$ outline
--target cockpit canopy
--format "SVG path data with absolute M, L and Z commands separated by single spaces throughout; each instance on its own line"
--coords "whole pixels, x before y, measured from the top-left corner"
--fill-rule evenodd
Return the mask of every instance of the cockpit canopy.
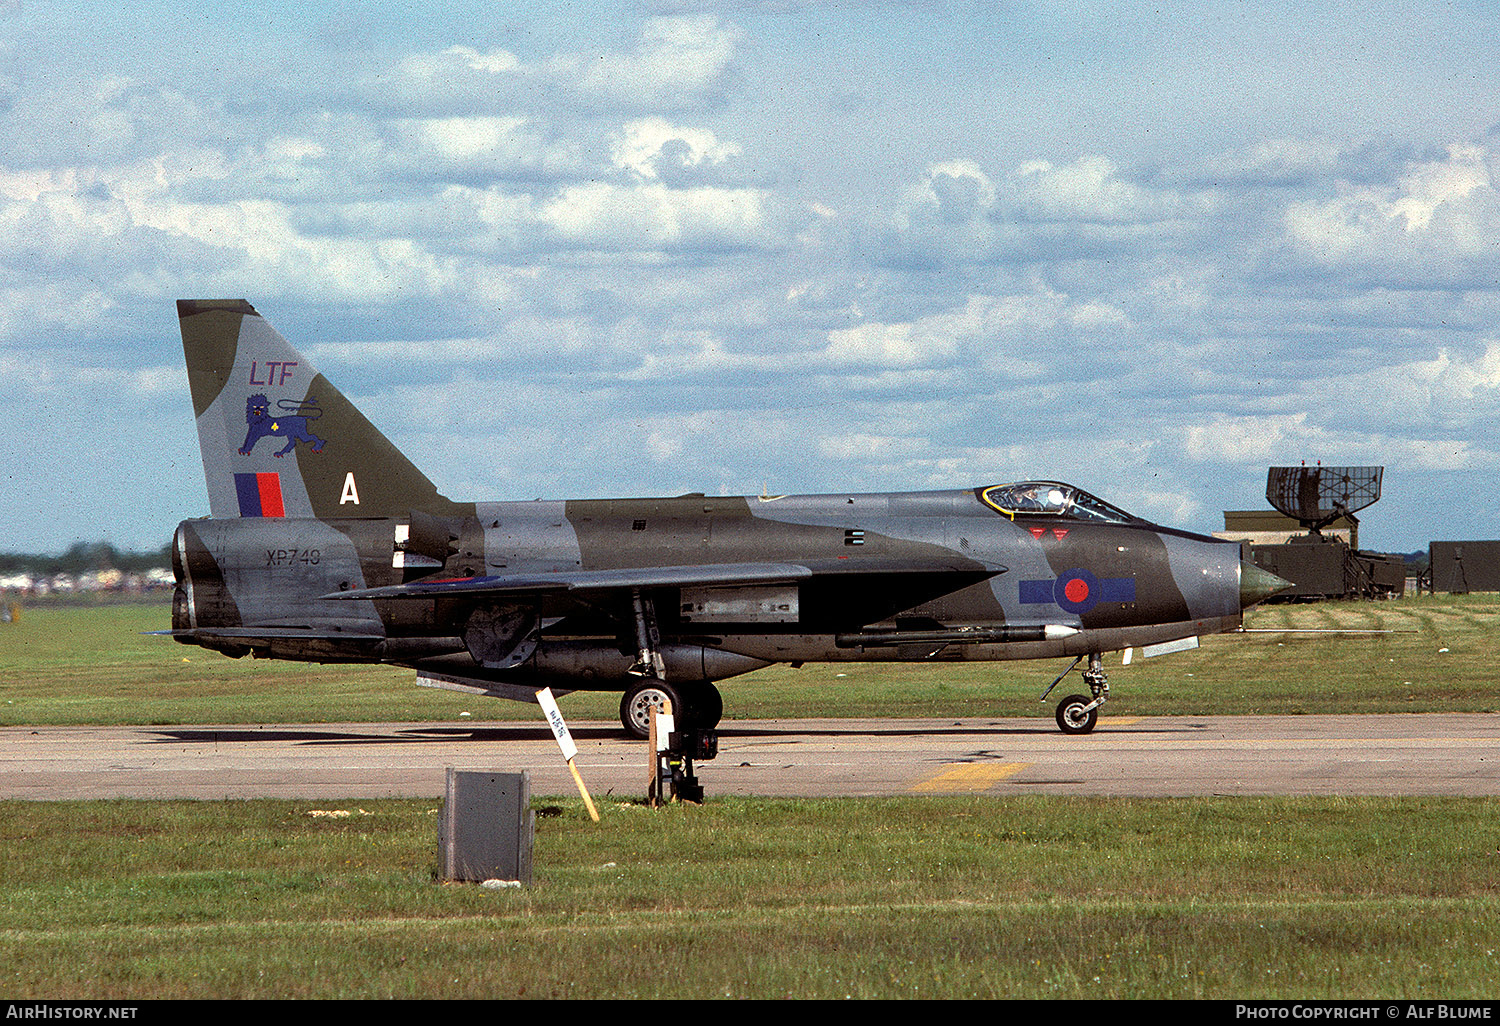
M 1013 519 L 1018 516 L 1042 516 L 1110 523 L 1127 523 L 1140 522 L 1137 518 L 1081 489 L 1064 483 L 1043 481 L 1027 481 L 991 486 L 980 491 L 980 498 L 988 506 Z

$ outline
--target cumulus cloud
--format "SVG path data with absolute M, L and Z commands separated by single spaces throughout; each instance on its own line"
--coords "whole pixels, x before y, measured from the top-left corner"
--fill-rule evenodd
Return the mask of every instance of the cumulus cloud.
M 391 126 L 394 137 L 391 163 L 402 170 L 427 177 L 448 172 L 470 175 L 517 176 L 552 179 L 582 171 L 587 163 L 573 143 L 550 138 L 534 119 L 528 117 L 491 115 L 397 120 Z
M 1123 326 L 1128 319 L 1122 311 L 1105 302 L 1094 300 L 1079 302 L 1043 286 L 1025 293 L 1000 296 L 972 295 L 960 307 L 904 322 L 872 322 L 829 332 L 823 358 L 828 364 L 856 367 L 905 368 L 939 366 L 964 356 L 981 362 L 988 371 L 1014 377 L 1039 376 L 1044 370 L 1035 357 L 1051 350 L 1061 338 L 1072 339 L 1105 325 Z
M 994 182 L 974 160 L 954 160 L 931 165 L 912 192 L 912 202 L 935 209 L 939 220 L 950 223 L 986 216 L 996 207 L 998 190 Z
M 1371 185 L 1342 184 L 1332 198 L 1292 202 L 1285 213 L 1285 231 L 1296 251 L 1315 264 L 1427 280 L 1434 278 L 1466 278 L 1491 284 L 1500 261 L 1500 198 L 1495 184 L 1500 158 L 1479 144 L 1453 144 L 1442 159 L 1411 163 L 1395 181 Z
M 980 216 L 1035 221 L 1063 221 L 1109 223 L 1143 223 L 1160 220 L 1202 208 L 1187 195 L 1149 187 L 1129 180 L 1110 159 L 1092 154 L 1063 165 L 1045 161 L 1028 161 L 994 178 L 972 160 L 949 161 L 931 166 L 913 193 L 913 200 L 939 209 L 943 220 L 951 221 Z
M 573 54 L 560 56 L 551 61 L 551 69 L 561 81 L 574 81 L 579 92 L 625 106 L 671 108 L 695 103 L 717 86 L 734 58 L 741 35 L 739 28 L 723 23 L 714 15 L 653 18 L 645 24 L 636 47 L 631 52 L 590 55 Z
M 1182 430 L 1183 453 L 1196 462 L 1256 468 L 1316 459 L 1326 464 L 1389 465 L 1410 472 L 1442 472 L 1500 467 L 1500 445 L 1495 441 L 1493 425 L 1500 420 L 1500 345 L 1491 345 L 1477 361 L 1455 364 L 1447 354 L 1425 364 L 1380 369 L 1347 378 L 1308 382 L 1302 394 L 1285 397 L 1289 404 L 1305 404 L 1301 412 L 1254 415 L 1215 414 Z M 1477 434 L 1472 429 L 1482 422 L 1485 430 Z
M 1335 451 L 1347 441 L 1315 423 L 1307 411 L 1294 414 L 1246 416 L 1215 415 L 1205 422 L 1189 426 L 1184 433 L 1184 451 L 1192 459 L 1209 462 L 1220 462 L 1254 466 L 1280 464 L 1304 458 L 1307 452 Z
M 1448 432 L 1463 430 L 1475 431 L 1500 423 L 1500 342 L 1488 340 L 1482 350 L 1467 354 L 1442 348 L 1430 359 L 1359 369 L 1337 379 L 1320 382 L 1318 392 L 1329 404 L 1342 407 L 1341 420 L 1352 416 L 1377 418 L 1388 424 Z
M 548 201 L 539 212 L 539 218 L 563 239 L 607 249 L 648 250 L 706 247 L 757 247 L 774 243 L 769 197 L 757 190 L 709 188 L 671 189 L 659 184 L 646 183 L 625 187 L 600 182 L 566 187 Z
M 0 348 L 0 372 L 27 401 L 112 402 L 128 399 L 134 402 L 172 400 L 182 388 L 183 371 L 175 366 L 132 367 L 116 365 L 81 365 L 73 354 L 55 350 L 8 351 Z
M 455 112 L 462 106 L 488 113 L 501 107 L 521 105 L 531 109 L 557 109 L 565 97 L 571 105 L 618 110 L 671 110 L 691 108 L 721 89 L 735 58 L 742 31 L 712 15 L 655 17 L 645 22 L 633 47 L 624 51 L 561 52 L 529 62 L 504 48 L 481 49 L 457 44 L 434 52 L 411 54 L 398 61 L 391 80 L 378 79 L 363 86 L 371 96 L 387 95 L 396 102 Z
M 417 80 L 434 80 L 461 74 L 501 75 L 521 70 L 520 62 L 514 54 L 502 49 L 481 52 L 469 46 L 453 45 L 437 53 L 413 54 L 402 59 L 397 66 L 401 73 Z
M 740 154 L 743 148 L 732 142 L 722 142 L 709 130 L 675 126 L 663 118 L 648 118 L 631 121 L 624 125 L 611 142 L 611 158 L 616 166 L 630 170 L 643 179 L 656 179 L 667 176 L 673 177 L 688 169 L 717 166 Z
M 909 188 L 894 218 L 889 241 L 901 258 L 943 262 L 1016 262 L 1048 257 L 1068 258 L 1105 249 L 1132 248 L 1144 252 L 1179 234 L 1193 232 L 1217 202 L 1211 191 L 1197 186 L 1150 185 L 1134 180 L 1106 157 L 1091 155 L 1066 163 L 1027 161 L 1009 169 L 991 169 L 972 159 L 955 159 L 929 165 L 919 180 Z
M 8 344 L 17 347 L 11 356 L 14 366 L 37 363 L 25 345 L 39 335 L 78 334 L 95 328 L 117 301 L 99 287 L 87 282 L 55 280 L 15 282 L 0 292 L 0 345 Z M 54 381 L 60 369 L 59 357 L 55 357 L 39 377 L 29 371 L 14 380 L 20 383 L 35 380 Z
M 1008 178 L 1008 208 L 1015 214 L 1033 219 L 1118 223 L 1158 220 L 1172 214 L 1181 204 L 1181 199 L 1149 190 L 1122 178 L 1113 162 L 1104 157 L 1086 156 L 1064 166 L 1044 161 L 1034 161 L 1021 165 Z
M 1261 185 L 1293 186 L 1320 179 L 1336 173 L 1347 159 L 1346 148 L 1335 141 L 1322 138 L 1281 138 L 1256 140 L 1229 153 L 1212 155 L 1204 161 L 1200 174 L 1215 183 L 1246 186 Z

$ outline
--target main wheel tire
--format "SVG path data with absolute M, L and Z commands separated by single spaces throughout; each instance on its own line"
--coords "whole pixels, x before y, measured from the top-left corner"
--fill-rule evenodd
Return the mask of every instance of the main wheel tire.
M 1073 735 L 1090 733 L 1096 725 L 1098 712 L 1097 707 L 1086 712 L 1083 711 L 1093 700 L 1085 696 L 1073 695 L 1061 700 L 1056 711 L 1056 721 L 1063 733 Z
M 647 739 L 650 733 L 650 718 L 656 709 L 669 701 L 675 715 L 680 715 L 686 707 L 678 689 L 664 681 L 647 678 L 632 684 L 623 694 L 620 706 L 620 720 L 627 734 L 636 739 Z
M 703 730 L 710 730 L 716 727 L 722 718 L 723 710 L 723 701 L 721 693 L 711 681 L 703 680 L 680 685 L 679 689 L 684 706 L 681 711 L 684 723 L 690 727 Z

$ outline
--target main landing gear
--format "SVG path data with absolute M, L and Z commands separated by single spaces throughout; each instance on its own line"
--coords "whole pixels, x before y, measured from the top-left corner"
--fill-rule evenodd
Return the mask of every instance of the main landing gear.
M 628 734 L 637 739 L 647 739 L 654 710 L 669 702 L 677 723 L 683 728 L 707 731 L 717 726 L 722 716 L 723 703 L 721 694 L 710 680 L 667 683 L 665 663 L 660 650 L 660 637 L 653 602 L 637 588 L 631 594 L 633 637 L 636 659 L 628 672 L 635 678 L 623 694 L 620 706 L 620 721 Z
M 723 709 L 722 695 L 712 681 L 698 681 L 670 683 L 656 678 L 641 678 L 630 685 L 623 694 L 620 705 L 620 720 L 628 735 L 637 739 L 645 739 L 649 734 L 651 714 L 668 701 L 678 723 L 691 729 L 712 730 L 721 721 Z
M 1107 676 L 1103 669 L 1101 653 L 1089 653 L 1087 666 L 1082 675 L 1092 694 L 1092 698 L 1081 695 L 1070 695 L 1059 703 L 1056 710 L 1056 722 L 1063 733 L 1071 735 L 1086 734 L 1092 731 L 1097 723 L 1098 710 L 1109 698 L 1109 686 Z M 1080 655 L 1044 692 L 1041 697 L 1043 701 L 1084 657 Z
M 654 806 L 668 799 L 702 803 L 703 789 L 694 772 L 693 762 L 715 759 L 719 742 L 714 730 L 723 715 L 722 695 L 710 680 L 668 683 L 653 602 L 638 589 L 631 592 L 633 635 L 636 658 L 628 673 L 636 679 L 626 688 L 620 703 L 620 721 L 629 735 L 637 739 L 651 739 L 653 722 L 660 708 L 670 709 L 673 723 L 665 737 L 655 736 L 654 769 L 647 800 Z

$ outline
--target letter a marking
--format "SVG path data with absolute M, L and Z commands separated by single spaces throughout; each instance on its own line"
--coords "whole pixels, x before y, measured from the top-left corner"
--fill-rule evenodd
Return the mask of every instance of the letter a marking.
M 360 502 L 358 495 L 354 475 L 351 470 L 346 476 L 339 502 L 340 506 L 351 502 L 358 506 Z

